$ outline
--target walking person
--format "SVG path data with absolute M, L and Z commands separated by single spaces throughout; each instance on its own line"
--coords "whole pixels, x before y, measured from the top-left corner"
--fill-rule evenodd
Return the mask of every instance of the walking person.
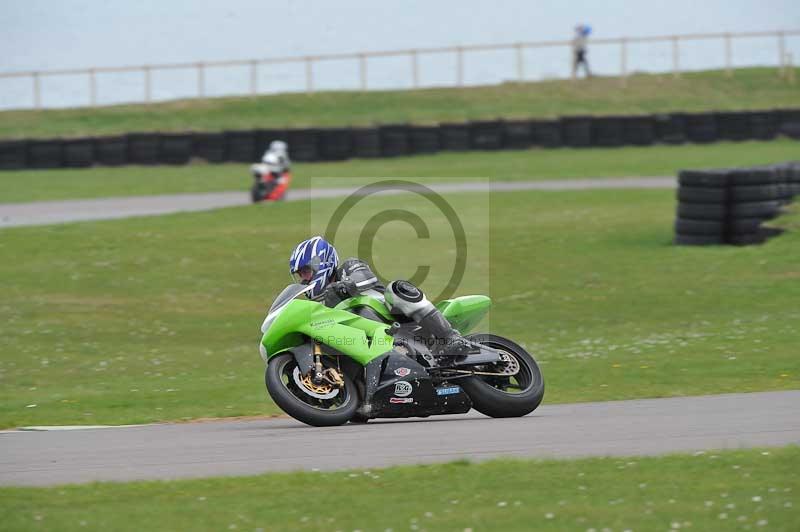
M 587 78 L 591 78 L 591 73 L 587 57 L 588 52 L 587 45 L 588 36 L 592 29 L 586 25 L 577 25 L 575 28 L 575 35 L 572 41 L 573 56 L 572 71 L 572 79 L 576 79 L 579 65 L 583 65 L 585 72 Z

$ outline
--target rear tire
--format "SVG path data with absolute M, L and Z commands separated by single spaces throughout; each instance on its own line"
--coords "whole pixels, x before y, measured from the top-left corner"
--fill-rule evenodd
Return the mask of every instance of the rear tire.
M 293 380 L 293 374 L 297 364 L 292 353 L 284 353 L 271 358 L 268 363 L 265 374 L 265 382 L 269 395 L 278 406 L 294 418 L 309 425 L 318 427 L 342 425 L 351 419 L 355 414 L 359 404 L 358 394 L 352 380 L 343 372 L 339 372 L 345 384 L 343 388 L 339 388 L 336 396 L 330 399 L 315 399 Z M 328 359 L 323 358 L 323 364 L 327 367 L 334 367 Z
M 542 401 L 545 389 L 543 376 L 533 357 L 519 345 L 505 338 L 490 334 L 476 334 L 465 337 L 472 341 L 507 353 L 515 358 L 520 367 L 519 371 L 514 377 L 521 388 L 520 393 L 509 393 L 500 388 L 506 387 L 508 378 L 483 376 L 472 376 L 458 381 L 472 401 L 474 408 L 485 415 L 496 418 L 511 417 L 521 417 L 535 410 Z M 490 371 L 496 364 L 485 366 Z

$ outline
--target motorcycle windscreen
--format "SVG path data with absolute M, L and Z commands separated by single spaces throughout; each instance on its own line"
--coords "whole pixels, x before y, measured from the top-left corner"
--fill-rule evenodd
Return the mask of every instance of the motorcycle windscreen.
M 269 310 L 270 313 L 279 308 L 308 290 L 312 287 L 308 285 L 298 284 L 290 284 L 277 296 Z

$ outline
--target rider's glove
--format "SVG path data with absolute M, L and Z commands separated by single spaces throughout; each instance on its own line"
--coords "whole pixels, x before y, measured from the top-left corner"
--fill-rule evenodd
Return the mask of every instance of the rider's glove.
M 326 306 L 333 307 L 345 299 L 358 295 L 358 291 L 355 283 L 344 281 L 340 281 L 329 284 L 325 292 L 324 302 Z

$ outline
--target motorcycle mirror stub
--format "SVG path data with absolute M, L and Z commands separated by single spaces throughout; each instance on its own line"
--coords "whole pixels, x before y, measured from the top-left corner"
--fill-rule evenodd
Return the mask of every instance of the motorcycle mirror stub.
M 401 327 L 401 324 L 397 322 L 394 322 L 390 327 L 386 329 L 386 334 L 390 336 L 394 336 L 398 331 Z

